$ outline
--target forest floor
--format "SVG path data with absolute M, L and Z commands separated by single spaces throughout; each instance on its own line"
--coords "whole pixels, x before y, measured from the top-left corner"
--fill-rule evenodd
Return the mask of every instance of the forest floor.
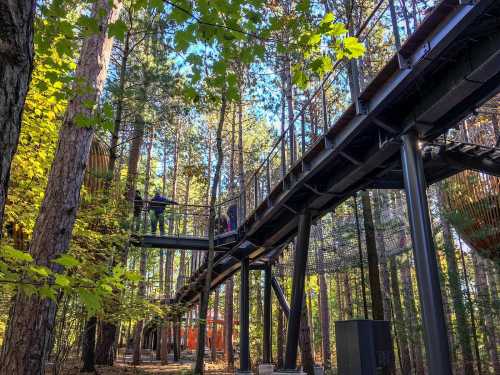
M 189 357 L 178 362 L 174 363 L 172 358 L 170 358 L 170 363 L 166 365 L 162 365 L 159 361 L 152 359 L 150 353 L 143 353 L 143 363 L 137 367 L 130 364 L 131 358 L 120 356 L 117 359 L 114 366 L 96 366 L 96 374 L 101 375 L 177 375 L 190 374 L 193 364 L 193 360 Z M 234 374 L 234 372 L 226 372 L 223 360 L 213 364 L 207 357 L 205 363 L 205 373 L 212 375 L 225 375 Z M 65 369 L 61 371 L 61 375 L 81 375 L 80 369 L 82 368 L 80 361 L 75 361 L 72 363 L 66 363 Z M 46 373 L 51 374 L 50 370 Z

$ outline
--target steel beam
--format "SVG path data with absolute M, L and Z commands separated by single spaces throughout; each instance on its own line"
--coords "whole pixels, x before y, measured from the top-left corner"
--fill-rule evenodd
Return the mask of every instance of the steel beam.
M 428 362 L 428 374 L 452 375 L 452 373 L 448 340 L 440 286 L 438 268 L 432 235 L 426 191 L 426 185 L 422 157 L 417 147 L 417 136 L 413 131 L 402 136 L 402 148 L 401 155 L 409 218 L 420 300 L 422 308 L 422 318 L 424 330 L 424 336 Z
M 271 279 L 271 284 L 277 298 L 280 306 L 287 319 L 289 318 L 290 312 L 290 308 L 287 302 L 283 291 L 279 283 L 273 275 Z
M 266 263 L 264 271 L 264 302 L 263 311 L 264 315 L 263 322 L 263 363 L 268 364 L 272 362 L 272 298 L 271 289 L 272 267 L 270 263 Z
M 241 263 L 240 292 L 240 372 L 250 371 L 250 363 L 249 340 L 249 258 L 244 258 Z
M 311 214 L 309 210 L 305 210 L 299 214 L 298 234 L 295 248 L 294 261 L 294 267 L 292 283 L 292 291 L 290 315 L 288 320 L 287 337 L 284 365 L 284 370 L 295 370 L 297 361 L 297 352 L 299 337 L 300 325 L 304 296 L 305 279 L 307 262 L 309 241 L 311 222 Z

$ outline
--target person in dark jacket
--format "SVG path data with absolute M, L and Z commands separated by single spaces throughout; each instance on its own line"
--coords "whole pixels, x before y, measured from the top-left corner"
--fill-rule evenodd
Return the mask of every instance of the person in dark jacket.
M 229 219 L 229 225 L 228 230 L 231 231 L 235 231 L 237 228 L 237 207 L 236 203 L 232 203 L 228 208 L 227 211 L 227 215 Z
M 159 223 L 160 235 L 163 236 L 164 234 L 164 213 L 166 205 L 177 205 L 178 203 L 172 200 L 168 199 L 161 195 L 159 190 L 156 190 L 155 195 L 151 200 L 149 210 L 150 210 L 151 226 L 151 233 L 156 234 L 157 227 Z
M 140 229 L 141 214 L 144 204 L 143 199 L 141 195 L 139 190 L 136 190 L 135 193 L 133 208 L 133 228 L 132 228 L 134 232 L 138 232 Z

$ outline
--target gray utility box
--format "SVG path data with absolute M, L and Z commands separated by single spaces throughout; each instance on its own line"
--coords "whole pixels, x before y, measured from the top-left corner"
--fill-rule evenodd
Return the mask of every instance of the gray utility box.
M 338 321 L 335 323 L 336 335 L 337 366 L 339 375 L 366 375 L 389 374 L 389 370 L 394 362 L 394 355 L 391 338 L 390 325 L 388 321 L 361 320 L 350 320 L 348 321 Z

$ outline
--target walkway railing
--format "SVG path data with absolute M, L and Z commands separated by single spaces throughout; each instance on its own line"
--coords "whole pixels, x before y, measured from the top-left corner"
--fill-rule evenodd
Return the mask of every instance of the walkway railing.
M 400 45 L 406 41 L 418 24 L 428 13 L 431 8 L 423 9 L 404 9 L 404 2 L 400 2 L 402 18 L 395 12 L 393 0 L 381 0 L 375 4 L 373 9 L 355 33 L 358 38 L 367 45 L 367 52 L 360 61 L 340 61 L 335 64 L 333 71 L 326 75 L 322 81 L 318 81 L 312 93 L 308 90 L 304 91 L 300 96 L 304 103 L 301 109 L 294 112 L 294 116 L 290 125 L 284 129 L 280 137 L 276 140 L 267 154 L 256 169 L 246 181 L 242 194 L 245 196 L 245 218 L 249 217 L 272 191 L 297 164 L 300 160 L 324 134 L 330 130 L 338 118 L 351 106 L 356 106 L 351 97 L 349 86 L 349 76 L 358 82 L 361 91 L 367 87 L 371 80 L 394 55 L 398 50 Z M 368 46 L 381 43 L 387 47 L 380 50 L 374 51 Z M 282 123 L 288 123 L 286 113 L 282 113 Z M 363 111 L 358 107 L 356 111 Z
M 134 217 L 132 232 L 138 235 L 155 235 L 177 237 L 208 237 L 208 228 L 209 206 L 205 205 L 185 204 L 163 204 L 165 210 L 157 216 L 154 212 L 154 207 L 158 207 L 159 204 L 147 199 L 143 204 L 140 215 Z M 237 221 L 240 197 L 238 196 L 217 203 L 215 208 L 216 222 L 216 226 L 215 230 L 217 235 L 237 228 Z

